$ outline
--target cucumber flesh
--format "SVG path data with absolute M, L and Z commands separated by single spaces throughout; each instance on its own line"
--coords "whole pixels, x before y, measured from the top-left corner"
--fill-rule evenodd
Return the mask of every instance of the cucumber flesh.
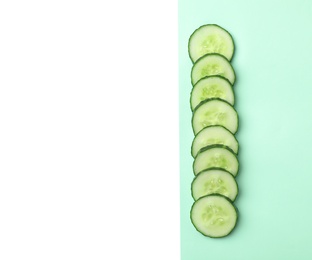
M 233 152 L 237 154 L 238 152 L 238 142 L 235 136 L 227 129 L 222 126 L 221 126 L 215 125 L 217 126 L 209 126 L 204 128 L 196 134 L 195 138 L 193 139 L 191 151 L 193 157 L 195 157 L 199 151 L 201 149 L 205 147 L 210 145 L 219 144 L 224 145 L 230 148 Z
M 197 105 L 201 102 L 207 99 L 215 98 L 219 98 L 224 100 L 231 104 L 232 105 L 234 105 L 234 94 L 233 89 L 231 84 L 226 78 L 219 76 L 207 76 L 207 77 L 200 79 L 194 86 L 191 93 L 191 97 L 190 101 L 191 105 L 191 109 L 194 110 Z
M 188 49 L 190 58 L 194 62 L 204 55 L 210 53 L 218 53 L 223 55 L 230 61 L 232 58 L 234 51 L 234 44 L 233 39 L 229 32 L 223 28 L 217 25 L 213 24 L 208 24 L 200 27 L 193 32 L 189 39 Z
M 209 99 L 202 102 L 197 106 L 193 112 L 192 121 L 192 125 L 195 136 L 199 131 L 208 126 L 216 125 L 220 125 L 228 129 L 231 133 L 236 134 L 238 127 L 238 116 L 236 110 L 230 104 L 223 100 L 217 98 Z
M 227 197 L 233 202 L 237 196 L 238 192 L 238 186 L 236 181 L 232 174 L 222 169 L 216 168 L 211 168 L 211 169 L 203 171 L 196 175 L 192 183 L 191 189 L 194 200 L 198 200 L 201 197 L 212 194 L 220 194 Z
M 238 212 L 236 208 L 229 199 L 221 195 L 209 195 L 202 197 L 196 201 L 194 203 L 191 209 L 191 220 L 196 230 L 206 236 L 216 238 L 223 237 L 229 235 L 235 227 L 237 222 L 238 216 Z
M 238 174 L 239 164 L 237 157 L 234 152 L 225 146 L 219 145 L 212 145 L 201 149 L 195 158 L 193 164 L 193 171 L 196 176 L 199 173 L 204 170 L 217 167 L 217 168 L 221 168 L 231 173 L 234 177 Z
M 228 79 L 231 84 L 233 85 L 235 81 L 235 73 L 233 68 L 229 61 L 223 56 L 219 54 L 207 54 L 198 59 L 194 64 L 192 68 L 191 75 L 191 81 L 193 86 L 201 79 L 207 76 L 217 75 L 222 76 Z

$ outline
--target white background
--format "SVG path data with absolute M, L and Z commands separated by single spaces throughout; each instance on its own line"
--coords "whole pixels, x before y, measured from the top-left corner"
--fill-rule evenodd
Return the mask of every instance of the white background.
M 179 259 L 179 212 L 178 119 L 178 51 L 177 0 L 91 1 L 56 0 L 52 1 L 0 1 L 0 260 L 95 259 L 150 259 Z

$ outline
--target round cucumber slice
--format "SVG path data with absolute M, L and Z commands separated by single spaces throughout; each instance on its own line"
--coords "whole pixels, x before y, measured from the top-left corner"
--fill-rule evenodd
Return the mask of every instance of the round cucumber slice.
M 222 145 L 212 145 L 201 149 L 195 158 L 193 164 L 193 171 L 196 176 L 199 173 L 204 170 L 217 167 L 217 168 L 221 168 L 231 173 L 234 177 L 238 174 L 239 164 L 237 157 L 233 151 L 227 147 Z
M 189 39 L 188 49 L 190 58 L 194 62 L 204 55 L 210 53 L 218 53 L 223 55 L 230 61 L 232 58 L 234 51 L 234 42 L 232 37 L 230 33 L 220 26 L 213 24 L 208 24 L 200 27 L 193 32 Z
M 204 128 L 196 134 L 195 138 L 193 139 L 191 151 L 192 156 L 195 157 L 199 151 L 201 149 L 205 147 L 210 145 L 219 144 L 224 145 L 230 148 L 233 152 L 237 154 L 238 152 L 238 142 L 236 138 L 229 130 L 222 126 L 216 125 L 212 125 L 214 126 L 209 126 Z
M 191 81 L 193 86 L 201 79 L 207 76 L 217 75 L 222 76 L 228 79 L 231 84 L 233 85 L 235 81 L 235 73 L 233 68 L 229 61 L 223 56 L 219 54 L 213 53 L 215 54 L 207 54 L 198 59 L 194 64 L 192 68 L 191 75 Z
M 238 211 L 232 202 L 227 198 L 221 195 L 209 195 L 202 197 L 193 203 L 190 214 L 191 220 L 196 230 L 203 234 L 205 236 L 216 238 L 224 237 L 228 235 L 232 232 L 236 225 L 238 217 Z
M 201 102 L 207 99 L 215 98 L 219 98 L 224 100 L 231 104 L 232 105 L 234 105 L 234 92 L 231 84 L 226 78 L 219 76 L 207 76 L 207 77 L 200 79 L 194 86 L 191 93 L 191 97 L 190 101 L 191 105 L 191 109 L 194 110 L 197 105 Z
M 216 125 L 220 125 L 228 129 L 231 133 L 235 134 L 238 129 L 238 115 L 234 107 L 225 101 L 217 98 L 209 99 L 202 102 L 197 106 L 193 112 L 192 119 L 192 125 L 195 136 L 199 131 L 208 126 Z
M 191 188 L 193 199 L 197 200 L 201 197 L 212 194 L 220 194 L 227 197 L 232 201 L 234 201 L 238 194 L 238 186 L 236 181 L 232 174 L 222 169 L 218 168 L 210 168 L 212 169 L 205 170 L 199 173 L 193 180 Z

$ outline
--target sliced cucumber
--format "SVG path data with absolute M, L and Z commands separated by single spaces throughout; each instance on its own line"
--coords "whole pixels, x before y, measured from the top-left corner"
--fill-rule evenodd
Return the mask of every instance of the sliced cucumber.
M 229 148 L 225 146 L 221 145 L 211 145 L 213 146 L 208 146 L 200 150 L 194 160 L 193 165 L 193 171 L 196 176 L 199 173 L 204 170 L 217 167 L 217 168 L 221 168 L 231 173 L 234 177 L 238 174 L 239 163 L 237 157 L 233 151 Z
M 224 77 L 228 79 L 231 84 L 233 85 L 235 81 L 235 73 L 233 68 L 229 61 L 223 56 L 219 54 L 206 54 L 197 60 L 194 64 L 192 68 L 191 75 L 191 81 L 193 86 L 201 79 L 207 76 L 215 75 L 219 75 Z
M 238 192 L 238 186 L 236 181 L 232 174 L 222 169 L 218 168 L 210 168 L 212 169 L 205 170 L 199 173 L 194 179 L 192 183 L 191 189 L 194 200 L 198 200 L 201 197 L 212 194 L 219 194 L 223 195 L 227 197 L 233 202 L 237 196 Z
M 238 216 L 238 212 L 236 208 L 229 199 L 221 195 L 209 195 L 202 197 L 196 201 L 194 203 L 191 209 L 190 217 L 193 224 L 196 229 L 201 233 L 206 236 L 216 238 L 223 237 L 229 235 L 235 227 L 237 222 Z
M 199 131 L 208 126 L 216 125 L 220 125 L 226 128 L 234 134 L 237 132 L 238 126 L 238 116 L 236 110 L 230 104 L 225 101 L 218 98 L 214 98 L 212 99 L 208 99 L 202 102 L 197 106 L 193 112 L 192 121 L 192 125 L 195 136 Z
M 227 129 L 222 126 L 215 125 L 217 126 L 209 126 L 204 128 L 196 134 L 195 138 L 193 139 L 191 151 L 193 157 L 195 157 L 200 149 L 207 146 L 217 144 L 221 144 L 227 146 L 237 154 L 238 152 L 238 142 L 235 136 Z
M 213 24 L 208 24 L 200 27 L 193 32 L 189 39 L 188 49 L 190 58 L 194 62 L 201 57 L 206 54 L 211 53 L 218 53 L 223 55 L 230 61 L 233 55 L 234 51 L 234 42 L 232 37 L 228 31 L 221 27 L 217 25 Z
M 207 76 L 207 77 L 200 79 L 194 86 L 191 93 L 191 97 L 190 101 L 191 105 L 191 109 L 194 110 L 197 105 L 201 102 L 207 99 L 214 98 L 218 98 L 222 99 L 226 101 L 232 105 L 234 105 L 234 92 L 231 84 L 226 78 L 219 76 Z

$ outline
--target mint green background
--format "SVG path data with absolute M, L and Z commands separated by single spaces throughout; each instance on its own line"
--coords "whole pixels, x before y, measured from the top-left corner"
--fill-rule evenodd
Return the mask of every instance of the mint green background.
M 181 232 L 181 260 L 248 260 L 280 259 L 285 260 L 304 259 L 312 259 L 312 117 L 312 1 L 287 1 L 267 0 L 263 1 L 187 0 L 179 0 L 179 64 L 180 116 Z M 215 23 L 225 28 L 233 35 L 236 49 L 232 64 L 236 72 L 237 80 L 234 87 L 240 126 L 237 135 L 240 147 L 239 153 L 240 171 L 237 179 L 240 190 L 236 203 L 240 213 L 239 223 L 231 235 L 225 238 L 215 239 L 204 237 L 193 228 L 189 218 L 189 212 L 193 202 L 190 190 L 190 185 L 193 178 L 190 150 L 193 134 L 191 127 L 191 112 L 189 102 L 189 95 L 191 90 L 190 75 L 192 64 L 188 56 L 187 49 L 188 38 L 195 29 L 206 23 Z

